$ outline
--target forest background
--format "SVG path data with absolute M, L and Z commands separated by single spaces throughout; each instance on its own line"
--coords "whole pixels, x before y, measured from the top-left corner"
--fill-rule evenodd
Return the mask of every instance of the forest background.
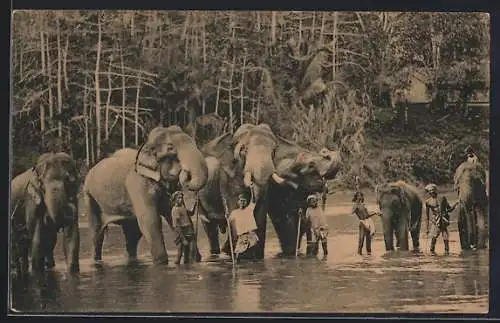
M 66 151 L 76 159 L 83 177 L 90 166 L 121 147 L 139 147 L 154 126 L 175 124 L 194 132 L 200 145 L 221 130 L 216 124 L 221 123 L 227 131 L 233 131 L 243 123 L 268 123 L 275 133 L 313 151 L 324 147 L 341 150 L 345 164 L 340 175 L 329 184 L 334 187 L 352 187 L 356 176 L 360 176 L 363 185 L 370 187 L 383 180 L 403 179 L 419 184 L 432 181 L 438 184 L 449 184 L 467 145 L 471 145 L 484 165 L 488 168 L 489 138 L 489 108 L 469 104 L 476 93 L 488 93 L 490 81 L 489 68 L 490 55 L 489 16 L 483 13 L 395 12 L 185 11 L 16 11 L 13 15 L 11 66 L 12 98 L 11 103 L 13 164 L 12 177 L 33 166 L 39 154 L 49 151 Z M 424 75 L 428 102 L 413 104 L 406 99 L 414 74 Z

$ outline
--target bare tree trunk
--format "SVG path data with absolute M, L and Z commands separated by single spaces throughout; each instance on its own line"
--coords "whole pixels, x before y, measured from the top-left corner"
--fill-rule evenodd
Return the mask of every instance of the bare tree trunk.
M 240 95 L 240 124 L 243 124 L 244 122 L 244 81 L 246 62 L 246 55 L 245 53 L 243 60 L 243 64 L 241 72 L 242 76 L 241 76 Z
M 122 106 L 121 110 L 122 116 L 122 148 L 125 148 L 126 144 L 125 117 L 126 96 L 126 88 L 125 75 L 124 66 L 123 55 L 123 51 L 121 48 L 120 52 L 121 62 L 121 69 L 122 77 L 121 75 L 122 83 Z
M 44 104 L 40 104 L 40 129 L 42 133 L 45 131 L 45 109 L 43 105 Z
M 333 30 L 332 51 L 332 78 L 333 84 L 332 82 L 333 88 L 333 92 L 335 96 L 336 90 L 336 57 L 337 41 L 338 13 L 339 12 L 334 12 L 333 17 Z
M 67 73 L 67 57 L 69 49 L 69 35 L 66 35 L 66 42 L 65 49 L 63 53 L 63 68 L 64 82 L 65 88 L 68 92 L 69 90 L 69 85 Z
M 216 98 L 215 109 L 215 114 L 218 114 L 218 107 L 220 95 L 220 91 L 222 75 L 219 75 L 217 90 Z
M 89 142 L 90 138 L 89 137 L 89 122 L 88 124 L 89 119 L 88 110 L 89 112 L 88 101 L 88 100 L 87 77 L 85 77 L 85 84 L 83 102 L 84 115 L 85 129 L 85 139 L 86 165 L 90 167 L 90 151 Z
M 134 121 L 135 131 L 135 145 L 138 146 L 139 142 L 139 137 L 138 133 L 139 129 L 138 125 L 139 121 L 138 119 L 139 109 L 139 103 L 141 84 L 141 78 L 139 77 L 137 81 L 137 90 L 136 94 L 135 111 L 134 115 L 135 119 Z
M 45 40 L 44 42 L 45 37 L 44 35 L 45 25 L 43 21 L 43 12 L 40 12 L 39 14 L 40 26 L 40 50 L 41 56 L 42 74 L 44 75 L 46 74 L 46 70 L 45 53 Z
M 100 126 L 101 122 L 101 111 L 100 88 L 100 76 L 99 76 L 102 45 L 102 30 L 100 12 L 98 12 L 98 32 L 97 53 L 95 73 L 95 86 L 96 108 L 95 106 L 96 112 L 96 125 L 97 129 L 96 138 L 96 156 L 99 160 L 101 153 L 101 130 Z
M 327 14 L 326 12 L 322 12 L 321 23 L 320 33 L 319 38 L 319 44 L 322 45 L 323 43 L 324 32 L 325 26 L 326 14 Z
M 207 61 L 207 54 L 206 47 L 207 49 L 206 40 L 206 32 L 205 21 L 203 21 L 202 26 L 202 34 L 203 58 L 203 66 L 206 67 Z
M 60 27 L 59 18 L 60 17 L 56 16 L 56 21 L 57 43 L 57 100 L 58 112 L 60 116 L 62 112 L 62 57 L 60 33 Z M 62 122 L 59 116 L 58 127 L 58 135 L 62 140 Z
M 108 67 L 108 76 L 107 74 L 108 82 L 108 90 L 106 103 L 105 114 L 105 140 L 108 141 L 109 139 L 109 111 L 111 99 L 112 91 L 112 79 L 111 74 L 112 62 L 112 58 L 110 58 L 110 61 Z
M 46 57 L 47 71 L 48 79 L 47 77 L 48 83 L 49 104 L 49 111 L 50 125 L 52 128 L 53 124 L 54 113 L 53 108 L 53 103 L 52 82 L 52 72 L 50 54 L 50 44 L 49 39 L 47 39 L 46 46 Z
M 236 56 L 233 52 L 233 58 L 232 62 L 230 75 L 229 84 L 228 88 L 229 88 L 228 96 L 229 110 L 229 123 L 230 133 L 233 133 L 233 114 L 232 97 L 233 79 L 235 64 L 235 60 Z
M 272 11 L 271 14 L 271 43 L 273 46 L 276 42 L 276 11 Z

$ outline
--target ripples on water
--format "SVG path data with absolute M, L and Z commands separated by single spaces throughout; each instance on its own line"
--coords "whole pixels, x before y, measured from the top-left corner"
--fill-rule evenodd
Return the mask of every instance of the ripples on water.
M 104 264 L 100 269 L 91 266 L 89 237 L 87 229 L 82 229 L 82 250 L 81 273 L 77 275 L 66 274 L 62 269 L 62 255 L 57 254 L 59 260 L 55 271 L 32 277 L 23 282 L 12 281 L 13 307 L 19 311 L 42 312 L 220 312 L 438 312 L 485 313 L 488 309 L 488 251 L 481 251 L 459 256 L 458 234 L 452 231 L 450 245 L 452 254 L 447 257 L 416 256 L 405 254 L 397 254 L 390 257 L 384 256 L 384 246 L 379 222 L 376 239 L 372 246 L 372 257 L 361 257 L 356 254 L 357 238 L 357 222 L 351 217 L 328 217 L 330 228 L 328 260 L 310 259 L 277 259 L 272 257 L 279 250 L 273 229 L 269 229 L 265 261 L 240 263 L 234 271 L 230 261 L 176 266 L 154 267 L 148 259 L 148 249 L 144 242 L 140 243 L 141 260 L 137 265 L 124 264 L 124 245 L 121 230 L 113 227 L 105 241 L 103 260 Z M 199 244 L 205 255 L 208 250 L 205 234 L 200 233 Z M 171 239 L 167 239 L 170 260 L 176 256 Z M 442 253 L 442 239 L 437 244 L 437 253 Z M 172 234 L 166 229 L 166 235 L 172 238 Z

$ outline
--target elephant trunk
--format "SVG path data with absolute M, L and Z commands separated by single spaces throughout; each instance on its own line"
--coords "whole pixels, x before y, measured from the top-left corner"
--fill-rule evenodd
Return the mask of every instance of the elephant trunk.
M 206 185 L 208 177 L 208 170 L 205 159 L 193 140 L 187 140 L 182 146 L 178 148 L 178 156 L 182 169 L 179 175 L 179 181 L 182 186 L 192 191 L 198 191 Z
M 64 188 L 64 183 L 61 181 L 57 181 L 45 185 L 44 202 L 46 206 L 47 214 L 51 220 L 54 224 L 61 223 L 68 204 L 68 197 Z
M 271 176 L 275 173 L 275 167 L 272 158 L 272 151 L 269 147 L 261 146 L 250 146 L 246 155 L 245 168 L 245 174 L 251 174 L 244 177 L 246 178 L 251 175 L 252 182 L 253 182 L 259 186 L 265 186 L 269 180 Z M 247 178 L 244 183 L 247 184 L 248 180 Z

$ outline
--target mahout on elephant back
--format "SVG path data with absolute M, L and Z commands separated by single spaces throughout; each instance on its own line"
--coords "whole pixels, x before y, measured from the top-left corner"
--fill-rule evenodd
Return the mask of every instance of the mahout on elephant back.
M 94 261 L 99 264 L 102 259 L 102 249 L 104 228 L 113 223 L 121 225 L 126 241 L 127 254 L 130 261 L 136 260 L 138 243 L 141 237 L 145 237 L 149 245 L 152 258 L 154 264 L 168 264 L 168 257 L 164 241 L 161 219 L 162 215 L 172 227 L 170 194 L 179 189 L 184 189 L 196 192 L 205 186 L 207 179 L 207 165 L 193 138 L 184 132 L 177 126 L 157 127 L 152 130 L 143 146 L 139 150 L 128 148 L 119 150 L 90 169 L 85 179 L 84 190 L 86 205 L 90 215 L 89 220 L 94 248 Z
M 11 183 L 11 191 L 12 223 L 12 258 L 18 274 L 25 275 L 28 271 L 30 257 L 32 271 L 40 272 L 55 266 L 53 251 L 56 244 L 58 231 L 63 230 L 63 247 L 67 268 L 71 272 L 79 272 L 79 257 L 80 239 L 78 225 L 78 215 L 77 194 L 79 186 L 79 179 L 75 161 L 67 154 L 63 152 L 45 153 L 38 158 L 34 167 L 15 177 Z

